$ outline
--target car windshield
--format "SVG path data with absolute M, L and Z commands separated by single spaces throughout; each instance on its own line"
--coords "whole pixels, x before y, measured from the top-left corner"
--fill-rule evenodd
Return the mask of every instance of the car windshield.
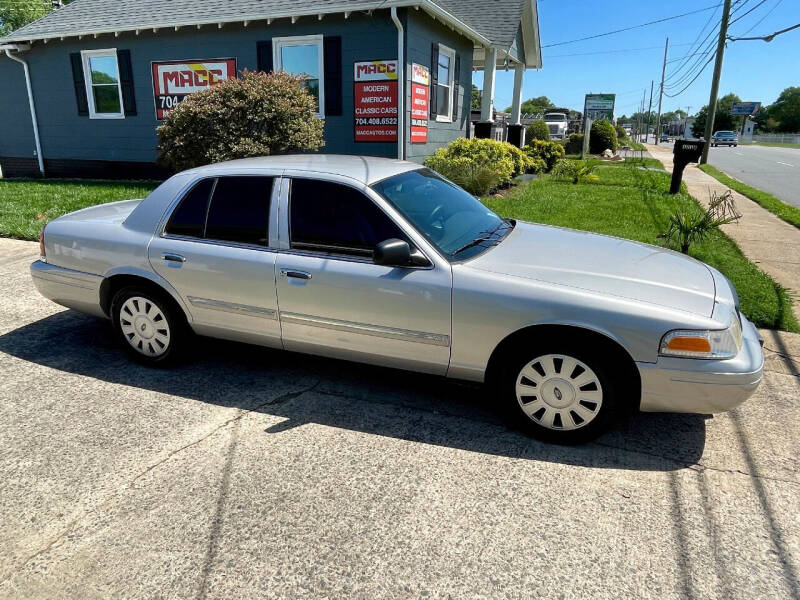
M 544 116 L 546 121 L 561 122 L 566 121 L 566 115 L 560 114 L 549 114 Z
M 449 258 L 462 259 L 469 258 L 483 251 L 491 245 L 498 243 L 514 227 L 512 222 L 502 219 L 467 192 L 429 169 L 425 168 L 399 174 L 374 184 L 372 188 L 390 203 L 427 239 Z
M 716 133 L 718 137 L 733 137 L 735 134 L 731 131 L 720 131 Z

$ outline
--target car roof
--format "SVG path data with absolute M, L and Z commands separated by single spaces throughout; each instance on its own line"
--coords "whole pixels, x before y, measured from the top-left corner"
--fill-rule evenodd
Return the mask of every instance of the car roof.
M 403 160 L 365 156 L 325 154 L 297 154 L 293 155 L 282 155 L 248 158 L 223 162 L 196 168 L 186 173 L 220 176 L 224 174 L 234 174 L 246 171 L 250 173 L 263 169 L 273 172 L 277 169 L 282 170 L 305 171 L 312 173 L 324 173 L 341 175 L 351 178 L 367 185 L 401 173 L 422 168 L 419 164 Z

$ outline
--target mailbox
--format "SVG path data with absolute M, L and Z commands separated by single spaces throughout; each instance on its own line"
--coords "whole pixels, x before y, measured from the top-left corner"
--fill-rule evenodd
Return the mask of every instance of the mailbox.
M 683 172 L 687 164 L 691 162 L 698 162 L 702 154 L 705 144 L 703 140 L 676 140 L 674 144 L 673 155 L 674 153 L 674 163 L 670 189 L 670 194 L 675 194 L 679 192 L 682 179 Z

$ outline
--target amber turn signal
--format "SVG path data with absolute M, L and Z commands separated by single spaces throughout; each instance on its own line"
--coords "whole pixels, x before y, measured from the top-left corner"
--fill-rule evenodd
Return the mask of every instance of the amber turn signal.
M 704 337 L 696 337 L 674 337 L 670 339 L 667 345 L 667 349 L 671 351 L 687 352 L 710 353 L 711 351 L 711 345 L 708 339 Z

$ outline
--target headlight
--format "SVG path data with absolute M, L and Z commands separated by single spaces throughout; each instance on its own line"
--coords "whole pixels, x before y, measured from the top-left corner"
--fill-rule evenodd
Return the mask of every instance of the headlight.
M 735 357 L 741 349 L 742 343 L 742 333 L 740 321 L 734 316 L 729 327 L 724 330 L 678 330 L 670 331 L 662 338 L 659 351 L 660 355 L 690 358 L 713 359 L 721 360 Z

